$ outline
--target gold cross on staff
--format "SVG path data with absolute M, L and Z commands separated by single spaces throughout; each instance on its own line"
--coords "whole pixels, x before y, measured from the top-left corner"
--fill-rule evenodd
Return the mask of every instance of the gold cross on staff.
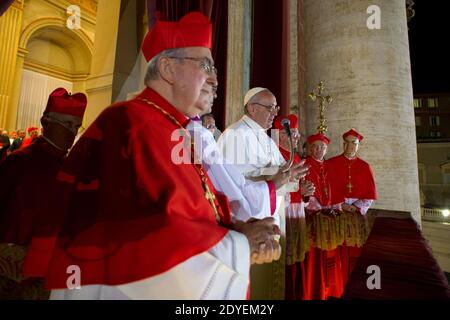
M 330 104 L 333 100 L 333 98 L 329 95 L 325 96 L 323 93 L 324 87 L 325 89 L 324 82 L 325 81 L 320 81 L 316 89 L 313 90 L 309 95 L 309 96 L 314 103 L 318 98 L 319 102 L 319 125 L 317 128 L 318 132 L 322 133 L 323 134 L 328 131 L 328 127 L 326 125 L 326 121 L 324 113 L 325 111 L 325 107 L 326 107 L 325 103 Z M 316 94 L 316 90 L 317 88 L 317 92 Z
M 214 211 L 215 217 L 218 222 L 220 222 L 220 216 L 217 209 L 215 202 L 216 197 L 215 196 L 210 190 L 206 182 L 207 181 L 203 181 L 203 184 L 205 192 L 205 197 L 210 203 Z

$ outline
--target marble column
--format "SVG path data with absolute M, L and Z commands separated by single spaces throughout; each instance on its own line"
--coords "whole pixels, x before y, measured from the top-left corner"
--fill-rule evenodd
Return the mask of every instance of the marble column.
M 5 127 L 9 111 L 9 106 L 11 102 L 11 94 L 12 94 L 18 50 L 18 45 L 22 23 L 23 9 L 23 0 L 16 0 L 0 18 L 0 101 L 0 127 Z M 8 127 L 5 129 L 15 129 L 12 127 Z M 9 122 L 8 125 L 12 125 Z
M 243 102 L 244 95 L 249 88 L 251 49 L 251 42 L 252 0 L 228 0 L 228 25 L 227 62 L 226 101 L 226 119 L 225 128 L 240 119 L 244 113 Z
M 379 198 L 373 207 L 411 212 L 414 218 L 420 223 L 419 196 L 416 141 L 410 59 L 406 13 L 404 0 L 380 0 L 375 2 L 370 0 L 304 0 L 305 22 L 306 86 L 309 93 L 321 80 L 325 80 L 325 93 L 333 96 L 334 100 L 326 112 L 329 128 L 328 134 L 332 141 L 329 151 L 330 157 L 342 152 L 342 133 L 353 127 L 365 137 L 360 146 L 360 157 L 370 163 L 374 170 Z M 308 133 L 316 132 L 318 107 L 309 100 L 306 107 Z M 373 19 L 373 11 L 367 12 L 369 7 L 376 4 L 380 11 L 380 28 L 370 29 L 367 24 Z
M 117 36 L 119 24 L 121 0 L 99 0 L 98 3 L 97 17 L 95 31 L 95 38 L 91 66 L 90 76 L 86 82 L 86 90 L 88 97 L 88 106 L 85 113 L 86 125 L 91 124 L 102 111 L 111 104 L 113 91 L 113 81 L 116 52 Z
M 19 47 L 17 53 L 15 68 L 14 75 L 13 85 L 10 98 L 10 102 L 8 107 L 8 111 L 6 117 L 6 123 L 5 128 L 12 129 L 22 129 L 20 128 L 16 128 L 17 124 L 17 118 L 21 87 L 21 84 L 23 72 L 23 68 L 26 54 L 29 52 L 26 48 Z

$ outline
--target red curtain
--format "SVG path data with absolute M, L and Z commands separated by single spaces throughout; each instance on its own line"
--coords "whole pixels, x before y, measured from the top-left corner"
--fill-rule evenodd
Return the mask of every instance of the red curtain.
M 265 87 L 272 91 L 281 107 L 279 114 L 283 116 L 289 115 L 290 107 L 290 37 L 289 29 L 290 27 L 290 15 L 289 0 L 283 0 L 273 1 L 271 0 L 259 0 L 253 2 L 252 49 L 252 54 L 250 87 L 260 86 Z
M 218 77 L 219 87 L 213 109 L 213 114 L 216 120 L 216 124 L 220 130 L 224 130 L 226 118 L 225 120 L 226 112 L 225 108 L 226 96 L 226 82 L 227 76 L 226 72 L 227 68 L 227 49 L 228 19 L 228 5 L 227 1 L 221 0 L 217 0 L 213 2 L 211 13 L 211 20 L 213 24 L 213 44 L 212 53 L 218 73 Z
M 221 0 L 153 0 L 147 0 L 148 20 L 150 29 L 157 19 L 168 21 L 177 21 L 186 14 L 193 11 L 199 11 L 209 17 L 213 25 L 213 40 L 212 55 L 215 62 L 215 65 L 218 70 L 218 81 L 219 83 L 218 96 L 214 103 L 213 114 L 216 120 L 216 125 L 223 131 L 225 122 L 225 98 L 226 94 L 225 90 L 226 76 L 227 36 L 227 28 L 228 6 L 227 1 Z
M 277 99 L 278 104 L 282 106 L 282 65 L 283 23 L 282 19 L 283 15 L 283 1 L 261 0 L 253 1 L 252 49 L 251 64 L 250 87 L 254 87 L 258 86 L 267 88 L 274 94 Z

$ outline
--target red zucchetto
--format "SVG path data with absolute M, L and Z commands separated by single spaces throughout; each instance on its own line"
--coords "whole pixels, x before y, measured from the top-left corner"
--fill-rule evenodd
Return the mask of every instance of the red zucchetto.
M 66 89 L 62 88 L 57 88 L 50 94 L 46 108 L 44 114 L 48 112 L 54 112 L 71 115 L 76 117 L 83 118 L 87 103 L 87 99 L 85 94 L 81 93 L 77 93 L 72 95 L 68 93 Z
M 206 47 L 211 49 L 212 43 L 212 25 L 208 18 L 199 12 L 193 12 L 186 15 L 177 22 L 157 21 L 152 29 L 147 34 L 144 39 L 142 46 L 142 50 L 147 62 L 155 56 L 161 52 L 168 49 L 190 47 Z
M 352 129 L 343 134 L 343 139 L 344 139 L 348 136 L 353 136 L 357 137 L 359 141 L 362 141 L 364 137 L 360 134 L 353 128 Z
M 324 135 L 320 133 L 319 133 L 312 135 L 308 136 L 307 141 L 310 144 L 316 141 L 322 141 L 328 145 L 330 142 L 329 138 L 328 138 Z
M 283 127 L 281 123 L 281 120 L 287 118 L 290 122 L 290 127 L 291 129 L 298 128 L 298 117 L 294 114 L 290 114 L 288 117 L 280 116 L 275 119 L 274 124 L 274 129 L 283 130 Z

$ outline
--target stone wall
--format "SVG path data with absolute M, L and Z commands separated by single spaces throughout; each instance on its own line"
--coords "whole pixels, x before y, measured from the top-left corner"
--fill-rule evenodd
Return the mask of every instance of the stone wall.
M 361 145 L 360 156 L 371 164 L 374 170 L 379 197 L 375 204 L 375 208 L 380 208 L 412 212 L 414 218 L 420 223 L 416 141 L 415 130 L 411 73 L 405 4 L 404 0 L 381 0 L 376 2 L 381 11 L 381 29 L 369 29 L 367 25 L 368 14 L 367 9 L 375 2 L 366 0 L 305 0 L 305 43 L 306 65 L 306 88 L 309 92 L 323 79 L 326 86 L 325 93 L 333 96 L 334 100 L 326 112 L 329 126 L 328 134 L 332 141 L 329 150 L 329 157 L 342 152 L 342 133 L 353 127 L 365 137 Z M 307 132 L 312 134 L 317 126 L 317 106 L 308 100 L 306 106 Z

